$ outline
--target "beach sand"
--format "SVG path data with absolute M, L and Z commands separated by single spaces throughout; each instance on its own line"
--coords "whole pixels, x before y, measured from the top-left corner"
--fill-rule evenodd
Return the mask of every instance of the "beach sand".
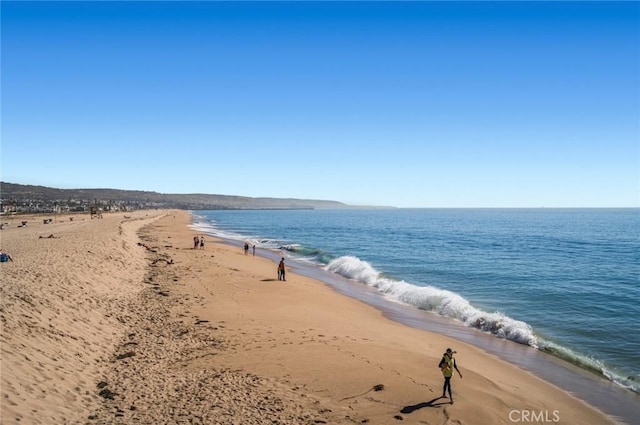
M 11 253 L 15 261 L 1 264 L 1 423 L 6 424 L 388 424 L 398 423 L 421 424 L 613 424 L 610 418 L 558 388 L 475 347 L 435 333 L 415 329 L 387 320 L 377 309 L 340 294 L 320 282 L 288 272 L 286 282 L 276 280 L 276 263 L 207 237 L 204 249 L 194 249 L 188 211 L 140 211 L 133 213 L 110 213 L 92 221 L 88 215 L 56 216 L 53 223 L 44 224 L 41 217 L 30 217 L 27 227 L 16 227 L 23 219 L 2 217 L 11 224 L 0 232 L 3 251 Z M 445 348 L 454 347 L 463 379 L 456 375 L 452 381 L 455 405 L 441 397 L 443 379 L 437 365 Z

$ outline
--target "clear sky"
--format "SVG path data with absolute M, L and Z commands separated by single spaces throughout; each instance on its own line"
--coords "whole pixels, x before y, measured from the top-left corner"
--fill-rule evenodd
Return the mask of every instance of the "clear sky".
M 336 200 L 351 204 L 408 207 L 640 207 L 640 2 L 15 2 L 1 1 L 2 84 L 2 181 L 62 188 L 109 188 L 156 191 L 163 193 L 201 193 Z

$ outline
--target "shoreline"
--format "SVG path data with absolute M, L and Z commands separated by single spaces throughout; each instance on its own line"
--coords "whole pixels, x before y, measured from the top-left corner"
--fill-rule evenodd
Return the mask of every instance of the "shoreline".
M 598 408 L 610 416 L 622 419 L 630 425 L 635 418 L 640 417 L 640 395 L 610 380 L 603 376 L 536 348 L 510 341 L 462 324 L 452 319 L 440 316 L 434 313 L 419 310 L 411 306 L 389 301 L 377 290 L 328 272 L 314 270 L 303 265 L 296 272 L 325 283 L 341 294 L 361 301 L 378 309 L 387 318 L 407 326 L 448 336 L 471 344 L 512 364 L 530 372 L 542 379 L 576 396 L 589 404 Z
M 640 395 L 640 377 L 635 354 L 640 341 L 634 334 L 633 294 L 609 305 L 608 298 L 600 299 L 600 292 L 624 293 L 627 283 L 632 293 L 635 268 L 631 248 L 638 244 L 618 231 L 638 221 L 630 212 L 606 212 L 598 211 L 562 213 L 539 210 L 535 212 L 494 211 L 435 212 L 427 209 L 381 213 L 369 210 L 364 212 L 318 211 L 311 213 L 259 213 L 212 211 L 194 211 L 194 228 L 221 238 L 244 243 L 245 239 L 261 248 L 274 250 L 297 262 L 311 265 L 380 291 L 386 299 L 434 312 L 496 336 L 530 346 L 600 375 Z M 384 231 L 397 220 L 397 241 Z M 333 220 L 339 237 L 333 238 L 325 231 Z M 557 247 L 555 233 L 564 231 L 561 246 Z M 470 253 L 460 257 L 456 247 Z M 475 234 L 477 225 L 486 230 Z M 461 226 L 459 232 L 452 232 L 453 226 Z M 502 221 L 510 224 L 501 229 Z
M 322 282 L 340 294 L 360 301 L 377 309 L 388 319 L 412 328 L 419 329 L 444 335 L 469 343 L 522 369 L 530 372 L 547 382 L 557 386 L 600 410 L 615 420 L 624 423 L 631 424 L 634 418 L 640 417 L 640 395 L 629 389 L 625 388 L 602 375 L 583 368 L 564 359 L 533 347 L 507 340 L 498 337 L 464 325 L 454 320 L 404 304 L 387 300 L 379 291 L 367 286 L 311 265 L 296 262 L 294 267 L 296 273 Z M 260 249 L 257 254 L 277 263 L 280 254 L 273 249 Z M 241 250 L 241 242 L 230 239 L 221 239 L 222 243 Z
M 324 423 L 339 424 L 435 423 L 510 424 L 535 415 L 537 423 L 612 424 L 617 421 L 563 390 L 471 344 L 389 320 L 378 309 L 337 292 L 324 283 L 287 269 L 287 282 L 275 280 L 275 263 L 268 258 L 248 256 L 219 240 L 207 239 L 203 250 L 193 249 L 190 213 L 184 211 L 138 212 L 127 220 L 120 214 L 106 214 L 102 220 L 71 221 L 2 230 L 2 246 L 16 261 L 2 264 L 2 423 L 174 423 L 182 421 L 205 424 Z M 443 379 L 436 365 L 445 347 L 455 348 L 464 379 L 453 378 L 454 405 L 439 397 Z M 39 240 L 51 232 L 53 239 Z

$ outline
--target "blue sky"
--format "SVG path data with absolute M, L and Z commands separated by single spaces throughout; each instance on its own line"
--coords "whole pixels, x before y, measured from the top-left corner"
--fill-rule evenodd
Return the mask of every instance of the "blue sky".
M 2 1 L 2 181 L 65 188 L 110 188 L 157 191 L 163 193 L 201 193 L 336 200 L 351 204 L 408 207 L 640 207 L 640 7 L 638 2 L 20 2 Z

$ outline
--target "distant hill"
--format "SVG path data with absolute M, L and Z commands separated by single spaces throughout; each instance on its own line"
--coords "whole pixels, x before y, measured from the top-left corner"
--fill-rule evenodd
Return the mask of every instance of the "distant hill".
M 208 194 L 168 194 L 146 191 L 139 191 L 112 189 L 60 189 L 41 186 L 24 185 L 4 182 L 0 182 L 0 198 L 3 203 L 47 202 L 54 202 L 63 203 L 73 201 L 127 203 L 147 205 L 164 208 L 172 208 L 192 210 L 227 209 L 335 209 L 354 208 L 346 204 L 334 201 L 287 198 L 254 198 L 250 197 Z

